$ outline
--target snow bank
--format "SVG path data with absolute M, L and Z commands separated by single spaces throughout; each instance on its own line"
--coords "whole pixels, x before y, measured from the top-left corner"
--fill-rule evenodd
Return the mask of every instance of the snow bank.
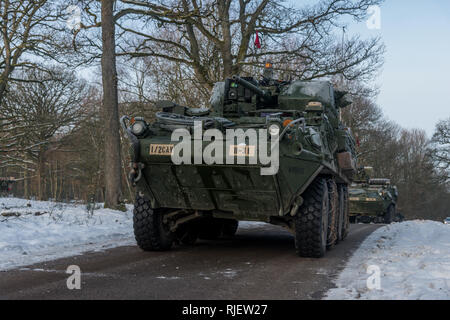
M 68 204 L 40 201 L 31 201 L 14 198 L 0 198 L 0 271 L 24 265 L 80 254 L 87 251 L 96 251 L 119 246 L 135 244 L 132 225 L 132 206 L 127 207 L 127 212 L 123 212 L 106 209 L 99 209 L 90 214 L 86 209 L 85 205 Z
M 410 300 L 417 299 L 450 299 L 450 225 L 432 221 L 415 220 L 401 223 L 395 223 L 378 229 L 367 238 L 354 254 L 336 281 L 337 288 L 328 291 L 325 299 L 387 299 L 391 300 L 406 299 Z M 378 290 L 376 287 L 376 268 L 380 271 L 380 285 Z M 369 278 L 369 286 L 374 289 L 368 289 L 367 282 Z

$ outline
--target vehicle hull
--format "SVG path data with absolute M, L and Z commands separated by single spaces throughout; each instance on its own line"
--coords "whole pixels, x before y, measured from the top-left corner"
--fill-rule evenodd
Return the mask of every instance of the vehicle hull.
M 281 168 L 276 175 L 261 175 L 261 167 L 256 165 L 177 165 L 168 162 L 152 163 L 147 163 L 143 171 L 143 178 L 138 183 L 138 189 L 151 199 L 153 207 L 209 211 L 231 212 L 236 218 L 243 218 L 256 219 L 261 216 L 281 216 L 288 213 L 293 202 L 297 195 L 301 195 L 314 178 L 323 171 L 322 163 L 287 158 L 281 160 Z

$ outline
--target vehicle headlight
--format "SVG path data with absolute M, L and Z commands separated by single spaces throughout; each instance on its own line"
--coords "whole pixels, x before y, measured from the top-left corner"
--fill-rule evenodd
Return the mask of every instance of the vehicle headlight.
M 138 136 L 143 134 L 144 133 L 145 133 L 147 127 L 144 121 L 137 121 L 132 125 L 131 130 L 133 133 L 133 134 Z

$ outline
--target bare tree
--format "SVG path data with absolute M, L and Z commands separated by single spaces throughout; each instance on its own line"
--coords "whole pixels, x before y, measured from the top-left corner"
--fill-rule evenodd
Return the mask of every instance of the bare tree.
M 219 0 L 215 1 L 179 0 L 166 1 L 150 0 L 121 0 L 122 5 L 127 5 L 116 16 L 121 33 L 128 36 L 128 41 L 119 43 L 119 55 L 136 57 L 149 56 L 162 58 L 192 69 L 198 81 L 207 89 L 211 89 L 214 82 L 249 69 L 245 66 L 261 66 L 267 57 L 274 61 L 279 71 L 287 72 L 304 79 L 310 79 L 341 74 L 349 79 L 363 78 L 374 73 L 381 65 L 384 48 L 378 39 L 363 41 L 355 37 L 342 44 L 337 38 L 335 32 L 341 17 L 350 16 L 356 19 L 362 19 L 370 5 L 380 4 L 381 0 L 323 0 L 315 5 L 305 5 L 299 9 L 286 5 L 283 1 L 265 0 Z M 262 50 L 255 50 L 252 46 L 253 36 L 257 30 L 264 38 Z M 139 19 L 138 27 L 128 19 L 119 19 L 130 15 Z M 214 70 L 214 65 L 220 65 L 220 70 Z
M 436 126 L 436 129 L 431 141 L 432 143 L 431 151 L 431 155 L 437 166 L 441 170 L 446 173 L 447 179 L 450 179 L 450 172 L 449 174 L 450 166 L 450 118 L 439 121 Z
M 104 157 L 102 151 L 104 147 L 105 128 L 103 126 L 103 121 L 100 116 L 102 107 L 102 98 L 101 89 L 91 88 L 83 103 L 82 107 L 83 119 L 77 127 L 62 141 L 64 148 L 70 156 L 62 160 L 61 166 L 65 171 L 65 180 L 63 184 L 64 190 L 63 194 L 67 197 L 81 199 L 89 201 L 93 198 L 98 201 L 105 202 L 104 177 Z
M 41 0 L 35 0 L 31 1 L 23 0 L 2 0 L 0 3 L 0 34 L 0 104 L 3 99 L 8 88 L 9 81 L 24 81 L 24 79 L 14 76 L 14 70 L 35 69 L 43 69 L 42 64 L 38 63 L 39 57 L 46 59 L 57 57 L 54 48 L 59 30 L 57 23 L 62 16 L 61 11 L 56 9 L 53 1 Z
M 12 120 L 4 121 L 0 131 L 0 153 L 1 167 L 11 167 L 19 169 L 23 172 L 27 172 L 27 177 L 36 177 L 39 198 L 43 198 L 46 184 L 45 165 L 50 153 L 59 149 L 61 139 L 65 136 L 69 135 L 81 118 L 80 106 L 86 92 L 84 83 L 79 81 L 71 74 L 57 69 L 53 69 L 50 77 L 49 73 L 38 70 L 29 70 L 21 77 L 26 81 L 13 84 L 11 92 L 4 98 L 0 111 L 0 118 Z
M 121 68 L 118 70 L 120 79 L 119 86 L 120 101 L 126 103 L 133 102 L 148 106 L 158 100 L 170 100 L 182 105 L 197 107 L 203 106 L 208 99 L 210 92 L 201 85 L 196 78 L 194 73 L 180 64 L 174 63 L 161 58 L 144 57 L 128 61 L 121 61 Z M 138 115 L 145 116 L 150 118 L 154 115 L 148 113 L 145 108 L 140 108 Z

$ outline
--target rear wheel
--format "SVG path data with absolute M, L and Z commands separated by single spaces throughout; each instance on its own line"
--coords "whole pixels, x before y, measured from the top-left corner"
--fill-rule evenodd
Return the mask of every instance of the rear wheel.
M 337 218 L 337 236 L 336 243 L 337 243 L 343 240 L 344 220 L 344 211 L 345 207 L 344 198 L 344 194 L 343 185 L 339 183 L 338 188 L 338 194 L 339 202 Z
M 133 212 L 133 225 L 135 237 L 138 245 L 142 250 L 149 251 L 161 251 L 170 249 L 173 243 L 174 237 L 174 233 L 170 231 L 168 226 L 163 223 L 163 219 L 164 209 L 160 209 L 152 210 L 149 201 L 143 197 L 137 196 Z
M 302 196 L 304 198 L 304 202 L 300 208 L 295 218 L 295 246 L 298 255 L 302 257 L 311 257 L 316 258 L 323 257 L 326 251 L 327 240 L 329 205 L 329 198 L 327 184 L 326 180 L 323 178 L 317 178 L 308 188 Z
M 348 186 L 346 185 L 342 185 L 343 201 L 343 215 L 342 232 L 342 236 L 341 240 L 344 240 L 347 236 L 349 232 L 350 224 L 349 203 L 349 197 Z
M 338 241 L 338 237 L 337 233 L 338 227 L 339 202 L 339 197 L 337 184 L 334 179 L 330 179 L 327 183 L 328 190 L 329 196 L 329 205 L 330 203 L 329 210 L 328 218 L 329 226 L 328 224 L 327 243 L 327 249 L 331 249 Z

